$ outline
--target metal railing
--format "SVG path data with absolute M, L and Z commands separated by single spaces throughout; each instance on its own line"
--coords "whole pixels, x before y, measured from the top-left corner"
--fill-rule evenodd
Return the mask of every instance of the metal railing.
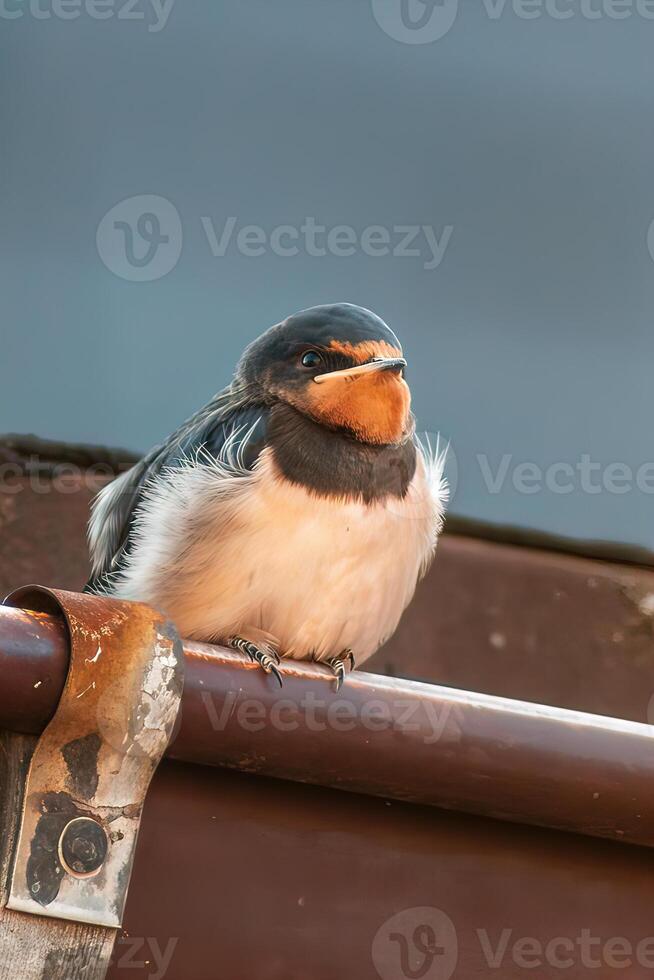
M 332 674 L 317 664 L 282 660 L 283 688 L 238 652 L 188 641 L 184 642 L 185 682 L 177 731 L 167 750 L 168 757 L 188 762 L 229 767 L 249 772 L 524 823 L 650 846 L 654 843 L 654 730 L 649 725 L 360 672 L 350 674 L 339 692 L 334 691 Z M 0 729 L 38 734 L 57 708 L 68 670 L 68 638 L 65 623 L 55 616 L 4 607 L 0 609 Z

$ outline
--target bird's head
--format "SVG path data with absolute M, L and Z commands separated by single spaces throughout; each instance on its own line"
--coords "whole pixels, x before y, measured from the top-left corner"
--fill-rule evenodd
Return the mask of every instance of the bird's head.
M 391 329 L 374 313 L 352 304 L 337 304 L 310 308 L 289 317 L 264 333 L 245 350 L 237 369 L 237 380 L 260 390 L 266 402 L 282 401 L 327 428 L 345 431 L 362 442 L 377 444 L 398 444 L 407 434 L 410 423 L 410 393 L 404 377 L 405 362 L 399 341 Z

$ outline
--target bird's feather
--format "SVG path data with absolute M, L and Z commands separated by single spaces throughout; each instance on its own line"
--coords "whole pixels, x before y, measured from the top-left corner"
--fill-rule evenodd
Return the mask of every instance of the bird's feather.
M 265 442 L 267 411 L 264 406 L 251 402 L 246 386 L 233 385 L 218 394 L 205 406 L 181 426 L 163 443 L 152 450 L 129 470 L 118 477 L 101 491 L 94 501 L 88 530 L 92 569 L 91 577 L 85 588 L 86 592 L 103 592 L 115 576 L 120 574 L 130 553 L 139 508 L 151 487 L 165 471 L 187 465 L 189 461 L 209 466 L 228 458 L 241 469 L 251 470 Z

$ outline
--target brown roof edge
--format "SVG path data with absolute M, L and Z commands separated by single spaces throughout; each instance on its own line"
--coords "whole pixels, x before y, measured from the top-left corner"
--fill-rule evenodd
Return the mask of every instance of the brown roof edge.
M 605 540 L 591 540 L 577 539 L 538 530 L 510 525 L 494 524 L 455 514 L 449 514 L 446 519 L 445 532 L 454 535 L 471 537 L 496 543 L 511 544 L 515 546 L 561 553 L 598 560 L 649 567 L 654 566 L 654 552 L 642 546 Z
M 109 476 L 112 472 L 116 474 L 130 467 L 140 458 L 140 454 L 129 450 L 98 445 L 70 443 L 54 440 L 44 439 L 32 434 L 0 434 L 0 462 L 10 462 L 27 471 L 30 466 L 38 465 L 41 472 L 58 466 L 71 465 L 86 469 L 93 467 L 105 467 Z
M 283 688 L 240 655 L 216 646 L 185 642 L 186 678 L 179 729 L 167 755 L 186 762 L 221 766 L 303 782 L 602 837 L 634 844 L 654 846 L 654 729 L 647 725 L 360 672 L 350 675 L 338 694 L 328 671 L 314 664 L 282 662 Z M 54 711 L 64 683 L 67 666 L 67 638 L 63 624 L 43 614 L 0 607 L 0 728 L 39 733 Z

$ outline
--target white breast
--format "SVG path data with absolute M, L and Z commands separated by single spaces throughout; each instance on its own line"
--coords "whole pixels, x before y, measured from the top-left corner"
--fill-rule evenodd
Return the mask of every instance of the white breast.
M 249 627 L 266 630 L 278 639 L 282 656 L 324 659 L 350 647 L 361 664 L 392 634 L 434 552 L 447 492 L 442 476 L 443 457 L 428 463 L 420 457 L 417 471 L 405 499 L 367 505 L 318 496 L 284 479 L 276 469 L 270 449 L 265 449 L 254 471 L 244 471 L 232 463 L 193 463 L 168 473 L 151 488 L 138 518 L 136 544 L 127 569 L 116 582 L 113 593 L 125 598 L 141 599 L 165 610 L 175 621 L 182 635 L 206 640 L 223 641 Z

